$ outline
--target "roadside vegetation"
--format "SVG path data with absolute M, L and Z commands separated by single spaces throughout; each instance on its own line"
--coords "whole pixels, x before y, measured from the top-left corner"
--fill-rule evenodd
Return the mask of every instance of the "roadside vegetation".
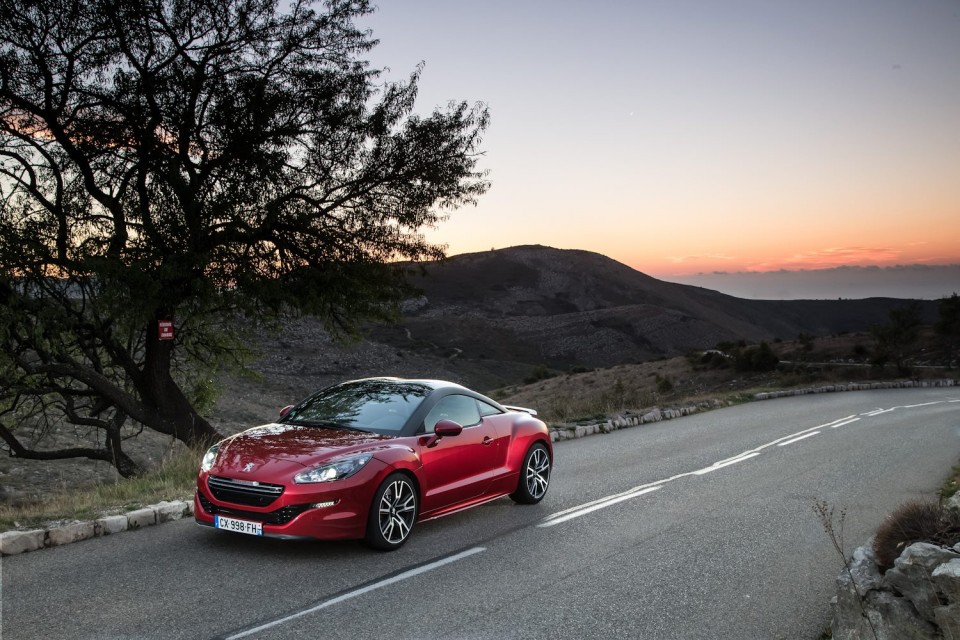
M 833 384 L 892 380 L 955 377 L 958 371 L 941 361 L 938 336 L 932 326 L 918 329 L 909 356 L 902 356 L 901 367 L 906 367 L 907 374 L 884 357 L 878 361 L 878 349 L 872 334 L 867 332 L 825 337 L 800 336 L 797 340 L 765 342 L 755 345 L 743 343 L 720 343 L 713 349 L 691 352 L 685 356 L 601 369 L 573 368 L 567 372 L 537 367 L 526 384 L 505 386 L 492 392 L 494 398 L 504 403 L 535 408 L 546 421 L 554 423 L 573 423 L 592 420 L 657 406 L 661 408 L 712 399 L 737 403 L 749 400 L 758 392 Z
M 36 528 L 58 521 L 87 520 L 123 512 L 167 500 L 183 499 L 192 495 L 201 455 L 200 451 L 181 445 L 174 448 L 156 467 L 136 478 L 119 478 L 115 481 L 102 483 L 83 489 L 64 489 L 27 502 L 0 504 L 0 531 Z

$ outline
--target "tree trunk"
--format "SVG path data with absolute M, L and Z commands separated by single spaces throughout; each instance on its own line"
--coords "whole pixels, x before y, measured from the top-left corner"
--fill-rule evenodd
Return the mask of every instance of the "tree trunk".
M 139 388 L 143 401 L 154 407 L 162 419 L 159 424 L 148 424 L 152 429 L 171 435 L 191 446 L 204 447 L 214 443 L 223 437 L 207 420 L 198 414 L 186 396 L 173 379 L 170 371 L 174 340 L 159 340 L 158 325 L 155 320 L 147 327 L 143 376 Z
M 112 464 L 123 477 L 128 478 L 141 475 L 145 470 L 121 450 L 119 434 L 114 437 L 108 436 L 106 448 L 79 447 L 55 450 L 40 451 L 29 449 L 22 444 L 11 431 L 0 425 L 0 438 L 8 445 L 11 457 L 16 458 L 36 460 L 63 460 L 77 458 L 83 458 L 108 462 Z

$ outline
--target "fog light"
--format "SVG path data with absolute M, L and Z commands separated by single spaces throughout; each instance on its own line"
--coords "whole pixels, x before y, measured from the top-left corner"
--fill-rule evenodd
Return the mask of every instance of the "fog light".
M 321 508 L 325 508 L 333 506 L 337 504 L 338 500 L 331 500 L 329 501 L 319 502 L 310 505 L 310 508 L 318 509 Z

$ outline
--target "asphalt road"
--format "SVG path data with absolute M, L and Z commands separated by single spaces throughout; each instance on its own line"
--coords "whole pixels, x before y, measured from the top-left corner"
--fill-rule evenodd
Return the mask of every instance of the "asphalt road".
M 960 389 L 928 389 L 819 395 L 759 402 L 556 445 L 554 481 L 545 500 L 537 506 L 519 506 L 506 499 L 418 527 L 409 543 L 396 553 L 374 553 L 358 543 L 280 542 L 204 529 L 184 521 L 12 557 L 2 560 L 2 637 L 7 640 L 31 638 L 658 638 L 815 639 L 829 622 L 829 602 L 840 563 L 812 508 L 818 498 L 846 510 L 845 543 L 849 554 L 897 504 L 920 495 L 931 496 L 960 455 Z

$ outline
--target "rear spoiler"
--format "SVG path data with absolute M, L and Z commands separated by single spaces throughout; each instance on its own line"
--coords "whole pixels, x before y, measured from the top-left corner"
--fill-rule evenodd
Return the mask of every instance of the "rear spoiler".
M 537 416 L 537 411 L 533 409 L 516 406 L 502 405 L 507 409 L 511 411 L 524 412 L 529 414 L 532 416 Z

